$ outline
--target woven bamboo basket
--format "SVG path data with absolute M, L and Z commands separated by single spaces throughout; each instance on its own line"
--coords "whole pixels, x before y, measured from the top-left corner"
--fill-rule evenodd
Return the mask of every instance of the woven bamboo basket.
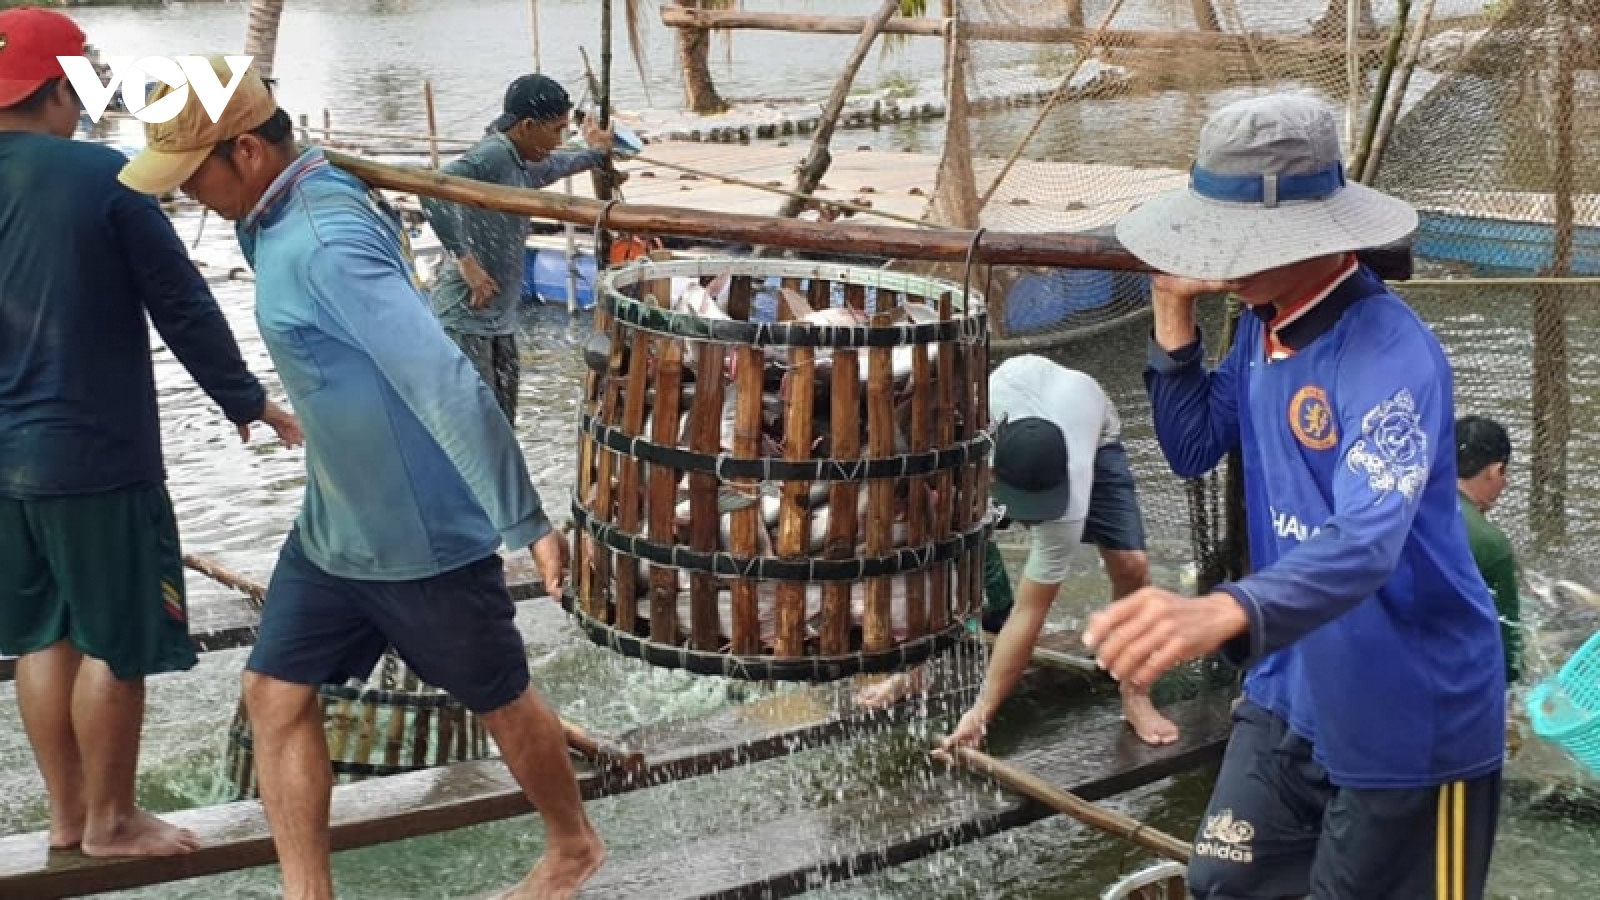
M 573 500 L 576 590 L 565 602 L 593 641 L 651 664 L 747 679 L 824 681 L 909 667 L 954 644 L 981 604 L 984 547 L 992 526 L 987 489 L 987 322 L 981 296 L 953 283 L 879 269 L 765 259 L 639 260 L 603 274 L 580 428 L 579 472 Z
M 386 652 L 367 682 L 322 686 L 319 692 L 336 784 L 442 766 L 459 761 L 485 759 L 492 755 L 488 734 L 480 719 L 442 690 L 422 682 L 392 651 Z M 241 700 L 231 727 L 225 764 L 227 776 L 235 788 L 237 800 L 258 797 L 254 747 L 249 720 Z

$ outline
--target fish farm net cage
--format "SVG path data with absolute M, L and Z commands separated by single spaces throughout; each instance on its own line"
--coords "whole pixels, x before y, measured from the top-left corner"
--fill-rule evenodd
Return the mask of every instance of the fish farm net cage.
M 947 128 L 936 187 L 924 216 L 930 223 L 1004 231 L 1106 232 L 1126 212 L 1155 194 L 1183 187 L 1204 119 L 1224 103 L 1261 93 L 1294 92 L 1319 96 L 1343 112 L 1347 174 L 1412 202 L 1422 215 L 1414 246 L 1420 262 L 1457 273 L 1600 276 L 1600 117 L 1578 114 L 1599 102 L 1600 1 L 1584 0 L 945 0 Z M 997 266 L 987 295 L 996 355 L 1083 339 L 1149 314 L 1149 281 L 1139 274 Z

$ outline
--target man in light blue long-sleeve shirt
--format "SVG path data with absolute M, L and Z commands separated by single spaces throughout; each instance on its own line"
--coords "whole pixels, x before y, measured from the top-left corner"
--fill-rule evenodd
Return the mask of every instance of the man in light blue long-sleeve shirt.
M 361 181 L 332 167 L 319 149 L 297 150 L 291 121 L 254 70 L 243 74 L 219 125 L 193 97 L 173 121 L 147 129 L 147 149 L 121 173 L 124 183 L 148 194 L 179 188 L 236 225 L 241 245 L 257 274 L 257 324 L 304 428 L 308 469 L 305 504 L 274 569 L 245 683 L 263 794 L 290 900 L 332 900 L 328 829 L 331 772 L 317 686 L 366 676 L 389 644 L 424 681 L 441 687 L 482 718 L 513 772 L 547 822 L 548 852 L 513 896 L 568 897 L 600 866 L 605 849 L 585 816 L 559 720 L 534 690 L 497 548 L 528 546 L 550 591 L 561 589 L 566 543 L 546 518 L 509 425 L 495 410 L 493 394 L 441 330 L 410 277 L 397 222 Z M 211 58 L 220 78 L 230 77 L 221 56 Z
M 506 418 L 514 424 L 520 369 L 515 336 L 519 328 L 526 241 L 531 229 L 529 217 L 476 208 L 424 197 L 421 204 L 450 260 L 443 268 L 432 293 L 434 312 L 492 390 Z M 564 177 L 599 166 L 606 160 L 613 138 L 589 119 L 582 128 L 588 151 L 556 152 L 570 123 L 571 101 L 560 84 L 543 75 L 525 75 L 514 80 L 505 93 L 502 115 L 491 124 L 489 134 L 462 156 L 442 167 L 444 173 L 503 186 L 533 189 L 543 188 Z

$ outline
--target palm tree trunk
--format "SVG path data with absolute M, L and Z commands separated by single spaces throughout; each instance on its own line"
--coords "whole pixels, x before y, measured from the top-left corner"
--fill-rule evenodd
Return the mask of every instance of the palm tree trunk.
M 250 0 L 246 40 L 244 54 L 254 58 L 253 64 L 263 78 L 271 77 L 280 21 L 284 6 L 284 0 Z

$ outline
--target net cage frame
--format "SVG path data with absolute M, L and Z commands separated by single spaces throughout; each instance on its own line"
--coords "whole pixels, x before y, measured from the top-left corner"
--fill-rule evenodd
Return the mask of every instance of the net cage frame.
M 579 419 L 579 474 L 570 498 L 575 531 L 574 586 L 560 601 L 591 642 L 658 667 L 750 680 L 827 682 L 859 674 L 896 672 L 928 660 L 961 642 L 983 599 L 983 555 L 996 521 L 986 488 L 989 454 L 987 309 L 969 274 L 964 283 L 882 268 L 823 261 L 725 257 L 666 261 L 642 257 L 601 273 L 594 331 L 610 339 L 604 371 L 591 364 Z M 829 325 L 789 320 L 795 296 L 777 298 L 778 321 L 751 321 L 753 303 L 770 279 L 802 298 L 808 312 L 835 308 L 836 284 L 846 305 L 867 316 L 867 291 L 874 293 L 867 324 Z M 727 275 L 729 320 L 672 309 L 672 278 L 700 283 Z M 759 492 L 772 483 L 782 486 L 778 525 L 770 554 L 759 553 L 752 530 L 765 528 L 759 501 L 747 502 L 723 523 L 725 490 Z M 774 368 L 798 400 L 782 404 L 783 454 L 761 453 L 761 432 Z M 871 498 L 866 514 L 834 517 L 819 555 L 813 533 L 817 485 L 826 485 L 827 500 L 853 508 Z M 830 352 L 830 371 L 857 372 L 817 410 L 818 351 Z M 907 546 L 893 547 L 894 522 L 883 511 L 903 489 L 907 508 Z M 829 412 L 866 409 L 837 458 L 831 448 L 840 428 Z M 938 312 L 938 320 L 894 323 L 893 312 L 912 302 Z M 808 628 L 806 587 L 821 582 L 820 628 Z M 685 547 L 676 513 L 686 479 L 691 510 Z M 909 348 L 911 375 L 897 380 L 889 357 Z M 820 417 L 828 417 L 829 456 L 814 457 Z M 912 427 L 896 433 L 900 392 L 911 409 Z M 764 611 L 777 619 L 775 636 L 764 642 L 759 621 Z M 735 407 L 733 446 L 722 445 L 728 407 Z M 866 595 L 857 624 L 852 593 L 860 582 Z M 761 402 L 726 403 L 755 387 Z M 776 582 L 776 596 L 758 597 L 758 582 Z M 904 610 L 904 639 L 894 636 L 896 609 Z M 906 597 L 897 608 L 891 580 L 900 579 Z M 731 603 L 732 627 L 723 628 L 724 603 Z M 790 439 L 795 428 L 806 430 L 801 449 Z M 687 594 L 688 623 L 677 612 Z M 897 433 L 908 452 L 895 451 Z M 652 426 L 645 430 L 646 397 Z M 866 553 L 855 551 L 865 533 Z

